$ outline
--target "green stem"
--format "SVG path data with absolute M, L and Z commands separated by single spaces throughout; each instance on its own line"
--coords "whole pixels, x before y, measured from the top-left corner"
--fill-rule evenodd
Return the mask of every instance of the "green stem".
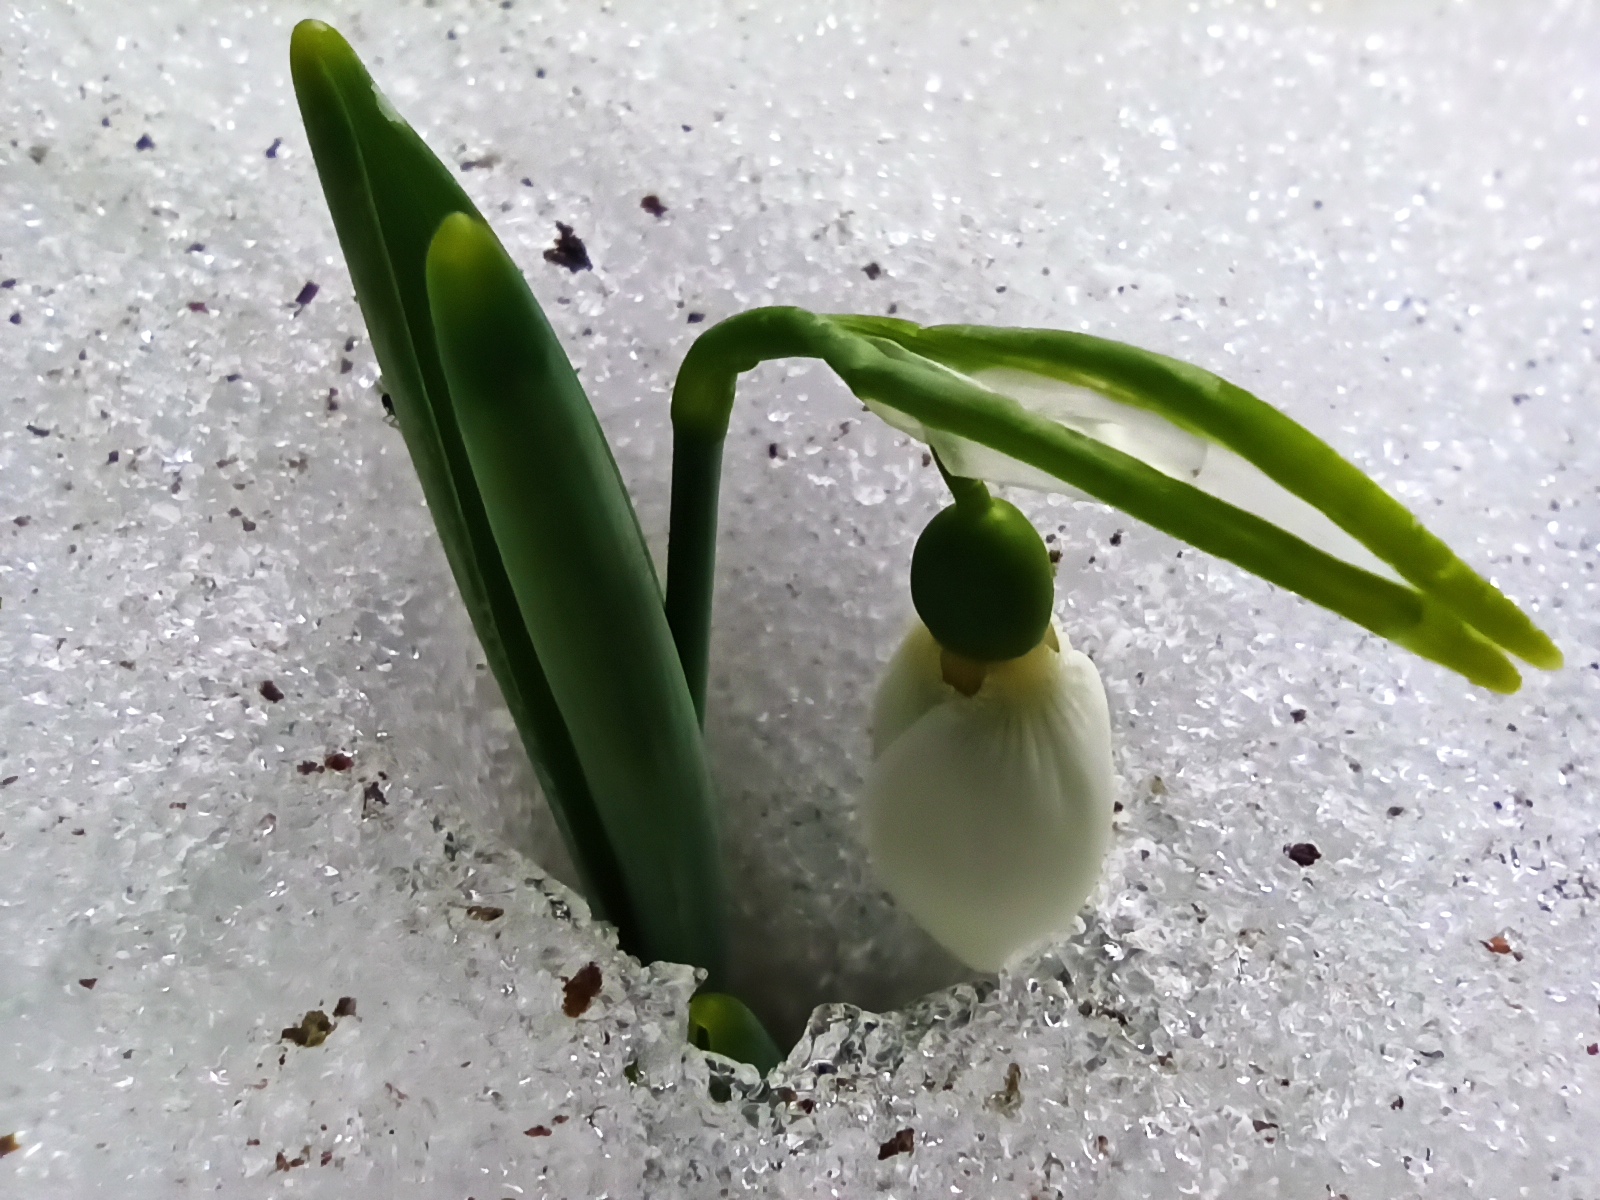
M 693 428 L 675 431 L 671 489 L 668 580 L 665 598 L 666 618 L 677 647 L 698 722 L 704 726 L 718 502 L 723 441 Z
M 816 357 L 823 346 L 851 335 L 840 335 L 826 319 L 797 308 L 755 309 L 718 323 L 697 339 L 686 356 L 674 386 L 671 414 L 674 434 L 665 610 L 697 715 L 703 726 L 708 667 L 722 455 L 738 375 L 768 360 L 787 357 Z
M 958 507 L 963 507 L 980 512 L 987 509 L 992 499 L 987 487 L 982 481 L 950 474 L 937 450 L 932 452 L 934 463 Z
M 876 318 L 820 316 L 790 307 L 749 311 L 709 329 L 687 355 L 673 397 L 674 444 L 687 450 L 674 467 L 674 494 L 694 497 L 693 511 L 673 518 L 667 589 L 683 668 L 692 690 L 704 695 L 714 549 L 718 451 L 727 430 L 737 375 L 768 359 L 792 356 L 822 358 L 863 401 L 896 411 L 927 442 L 934 433 L 968 439 L 1059 479 L 1157 528 L 1290 590 L 1493 691 L 1511 692 L 1521 684 L 1518 673 L 1486 633 L 1492 631 L 1540 666 L 1559 665 L 1559 652 L 1507 601 L 1348 463 L 1330 469 L 1338 455 L 1308 431 L 1223 380 L 1174 362 L 1164 375 L 1128 370 L 1104 391 L 1208 432 L 1278 478 L 1404 574 L 1418 572 L 1404 561 L 1407 548 L 1425 551 L 1430 564 L 1413 590 L 1327 554 L 1271 522 L 1223 501 L 1134 457 L 1027 409 L 1010 397 L 979 385 L 958 370 L 920 353 L 918 326 Z M 1175 378 L 1206 378 L 1175 403 L 1166 388 Z M 956 359 L 943 342 L 954 336 L 944 327 L 928 332 L 946 359 Z M 1141 364 L 1155 356 L 1117 345 L 1120 358 Z M 1311 483 L 1291 478 L 1297 462 L 1311 471 Z M 1290 448 L 1280 453 L 1265 448 L 1270 433 Z M 1226 423 L 1213 414 L 1222 402 L 1229 406 Z M 1038 331 L 1009 331 L 1036 340 Z

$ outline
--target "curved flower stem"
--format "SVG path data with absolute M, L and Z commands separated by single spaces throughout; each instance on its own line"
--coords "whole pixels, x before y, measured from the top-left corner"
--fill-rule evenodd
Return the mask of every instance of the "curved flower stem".
M 1294 592 L 1493 691 L 1514 692 L 1522 681 L 1501 646 L 1548 670 L 1560 665 L 1561 654 L 1519 609 L 1416 522 L 1406 510 L 1313 434 L 1243 390 L 1201 370 L 1118 343 L 1040 331 L 933 328 L 869 317 L 824 317 L 792 307 L 749 311 L 711 328 L 689 349 L 672 397 L 675 454 L 666 609 L 696 708 L 703 719 L 720 459 L 738 374 L 774 357 L 820 357 L 866 402 L 896 411 L 926 429 L 975 442 L 1063 481 L 1157 528 Z M 1148 409 L 1232 449 L 1338 524 L 1414 586 L 1396 583 L 1328 554 L 1276 525 L 1024 406 L 960 373 L 977 365 L 1017 365 L 1082 384 L 1116 400 Z
M 920 327 L 900 319 L 845 317 L 840 323 L 867 336 L 882 336 L 958 371 L 976 363 L 984 369 L 1010 368 L 1080 386 L 1151 412 L 1238 453 L 1281 487 L 1312 504 L 1421 591 L 1431 595 L 1496 644 L 1541 669 L 1557 669 L 1563 663 L 1559 649 L 1518 607 L 1458 558 L 1443 541 L 1421 526 L 1414 516 L 1361 471 L 1309 431 L 1244 389 L 1188 363 L 1092 335 L 1055 330 L 944 326 Z
M 665 609 L 699 721 L 704 721 L 722 454 L 738 376 L 765 361 L 789 357 L 828 357 L 828 352 L 847 353 L 864 340 L 841 332 L 827 319 L 791 306 L 752 310 L 714 325 L 692 344 L 675 382 L 671 413 L 674 431 L 668 564 Z

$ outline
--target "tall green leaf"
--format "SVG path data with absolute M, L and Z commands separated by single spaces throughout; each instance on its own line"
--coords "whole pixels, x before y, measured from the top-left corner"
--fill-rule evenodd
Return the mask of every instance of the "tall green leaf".
M 593 411 L 520 272 L 483 221 L 460 213 L 446 217 L 433 239 L 427 262 L 427 291 L 444 371 L 474 477 L 521 613 L 585 772 L 592 798 L 623 873 L 641 941 L 650 956 L 704 965 L 715 978 L 722 968 L 722 888 L 712 791 L 696 716 L 663 609 L 661 593 L 630 501 Z
M 617 924 L 625 946 L 640 951 L 631 901 L 568 729 L 552 695 L 500 557 L 453 410 L 429 312 L 425 275 L 427 247 L 445 216 L 477 211 L 448 171 L 388 103 L 342 36 L 321 22 L 307 20 L 296 26 L 290 48 L 295 90 L 321 182 L 393 407 L 470 617 L 597 914 Z M 546 328 L 552 355 L 562 353 Z

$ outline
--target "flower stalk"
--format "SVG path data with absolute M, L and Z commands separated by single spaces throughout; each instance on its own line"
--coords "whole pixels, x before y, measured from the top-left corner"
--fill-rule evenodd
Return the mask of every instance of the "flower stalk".
M 1492 691 L 1514 692 L 1522 681 L 1507 652 L 1545 670 L 1561 666 L 1561 653 L 1521 610 L 1419 523 L 1407 510 L 1314 434 L 1242 389 L 1195 367 L 1120 343 L 1054 331 L 919 326 L 885 318 L 816 315 L 788 307 L 743 312 L 706 332 L 687 354 L 674 391 L 674 495 L 694 495 L 698 513 L 714 512 L 716 482 L 701 465 L 719 461 L 737 375 L 772 357 L 822 358 L 871 410 L 933 447 L 952 473 L 1084 493 L 1216 556 L 1224 558 Z M 708 611 L 690 610 L 687 595 L 706 596 L 714 558 L 705 519 L 681 525 L 673 519 L 667 601 L 692 692 L 703 697 Z M 1202 455 L 1243 464 L 1245 483 L 1277 488 L 1259 513 L 1196 485 L 1138 436 L 1141 417 L 1163 434 L 1195 441 Z M 984 382 L 981 375 L 1001 371 L 1082 391 L 1111 406 L 1118 420 L 1060 419 Z M 1385 575 L 1320 546 L 1273 519 L 1283 507 L 1298 528 L 1306 512 L 1354 545 Z

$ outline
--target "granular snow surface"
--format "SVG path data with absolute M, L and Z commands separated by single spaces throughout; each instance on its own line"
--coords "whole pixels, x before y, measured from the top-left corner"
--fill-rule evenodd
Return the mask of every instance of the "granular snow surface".
M 278 4 L 23 2 L 0 17 L 0 380 L 0 1137 L 0 1191 L 9 1196 L 617 1197 L 1552 1198 L 1600 1196 L 1600 604 L 1600 398 L 1595 369 L 1600 190 L 1600 10 L 1584 3 L 675 4 L 480 2 Z M 728 447 L 708 733 L 727 829 L 740 988 L 798 1045 L 768 1081 L 684 1046 L 690 969 L 628 960 L 585 908 L 457 596 L 381 387 L 288 85 L 288 32 L 306 14 L 340 27 L 398 107 L 451 165 L 524 268 L 591 393 L 658 557 L 666 550 L 670 380 L 697 332 L 755 304 L 1092 331 L 1200 363 L 1283 407 L 1367 470 L 1551 631 L 1568 665 L 1499 698 L 1097 504 L 1013 491 L 1059 553 L 1057 621 L 1102 670 L 1113 711 L 1120 812 L 1105 875 L 1076 932 L 994 979 L 955 972 L 872 883 L 854 816 L 874 684 L 906 626 L 910 546 L 945 494 L 921 447 L 873 418 L 816 363 L 769 365 L 744 380 Z M 584 244 L 589 270 L 545 260 L 561 222 Z

